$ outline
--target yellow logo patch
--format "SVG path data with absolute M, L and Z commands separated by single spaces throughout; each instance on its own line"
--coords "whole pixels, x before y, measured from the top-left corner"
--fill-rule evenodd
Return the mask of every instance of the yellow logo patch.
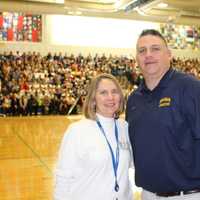
M 171 105 L 171 98 L 169 97 L 165 97 L 161 99 L 160 99 L 159 103 L 159 107 L 166 107 Z

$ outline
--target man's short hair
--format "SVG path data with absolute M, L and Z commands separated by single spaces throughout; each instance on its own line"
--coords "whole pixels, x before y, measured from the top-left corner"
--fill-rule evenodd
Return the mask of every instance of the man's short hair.
M 156 36 L 162 39 L 166 45 L 167 47 L 167 42 L 163 35 L 158 31 L 154 29 L 146 29 L 142 31 L 142 32 L 139 36 L 140 39 L 141 37 L 149 35 Z

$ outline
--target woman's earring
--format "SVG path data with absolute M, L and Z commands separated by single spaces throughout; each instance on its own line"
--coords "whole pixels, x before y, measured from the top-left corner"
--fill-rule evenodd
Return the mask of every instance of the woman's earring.
M 96 105 L 97 104 L 93 103 L 93 110 L 96 111 Z

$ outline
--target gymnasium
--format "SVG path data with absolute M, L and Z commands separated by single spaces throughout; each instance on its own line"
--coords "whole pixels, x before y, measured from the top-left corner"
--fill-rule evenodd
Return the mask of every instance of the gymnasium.
M 0 164 L 0 200 L 53 200 L 54 173 L 58 152 L 63 135 L 68 126 L 82 117 L 82 109 L 88 85 L 93 77 L 101 73 L 108 73 L 114 75 L 120 83 L 126 100 L 131 92 L 137 88 L 143 78 L 135 58 L 136 39 L 143 29 L 152 28 L 159 30 L 165 37 L 173 54 L 172 65 L 178 70 L 192 75 L 200 79 L 200 0 L 185 1 L 179 0 L 8 0 L 0 0 Z M 136 187 L 134 183 L 134 171 L 130 171 L 131 182 L 134 190 L 134 200 L 140 200 L 141 188 Z

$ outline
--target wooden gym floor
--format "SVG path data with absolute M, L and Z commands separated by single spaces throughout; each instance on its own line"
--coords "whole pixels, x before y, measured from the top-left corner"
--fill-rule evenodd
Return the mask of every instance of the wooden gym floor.
M 55 166 L 57 155 L 64 132 L 70 123 L 79 119 L 80 119 L 80 116 L 38 116 L 34 117 L 1 117 L 0 120 L 0 200 L 52 200 L 53 186 L 53 173 Z

